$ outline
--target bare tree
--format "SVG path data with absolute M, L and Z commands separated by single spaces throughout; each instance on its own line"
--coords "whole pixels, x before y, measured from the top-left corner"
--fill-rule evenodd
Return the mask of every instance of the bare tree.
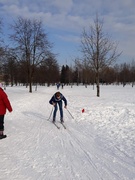
M 2 41 L 1 36 L 0 37 L 0 76 L 2 74 L 1 70 L 2 72 L 2 59 L 4 58 L 2 58 L 4 54 L 4 50 L 2 46 L 1 48 L 1 43 Z M 0 36 L 1 34 L 2 32 L 2 19 L 0 18 Z
M 16 47 L 15 48 L 16 54 L 18 54 L 19 59 L 26 62 L 27 79 L 29 86 L 29 92 L 32 92 L 32 81 L 34 73 L 35 67 L 37 66 L 47 58 L 51 53 L 51 51 L 50 51 L 52 46 L 47 39 L 47 35 L 44 31 L 43 29 L 42 22 L 34 19 L 33 20 L 27 19 L 25 19 L 21 17 L 19 17 L 14 23 L 11 27 L 13 30 L 13 34 L 10 35 L 11 40 L 14 42 L 15 42 Z
M 87 61 L 88 66 L 95 72 L 96 81 L 97 91 L 97 95 L 99 98 L 100 94 L 100 73 L 105 67 L 109 66 L 116 61 L 116 60 L 120 55 L 122 53 L 117 53 L 117 44 L 111 41 L 103 32 L 103 21 L 100 21 L 98 15 L 97 15 L 95 20 L 94 21 L 94 25 L 91 25 L 90 27 L 90 31 L 88 32 L 84 29 L 82 34 L 81 47 L 82 52 L 84 56 L 85 62 Z
M 0 34 L 1 36 L 2 34 L 2 30 L 3 22 L 1 18 L 0 19 Z M 2 42 L 3 43 L 2 37 L 0 36 L 0 47 Z

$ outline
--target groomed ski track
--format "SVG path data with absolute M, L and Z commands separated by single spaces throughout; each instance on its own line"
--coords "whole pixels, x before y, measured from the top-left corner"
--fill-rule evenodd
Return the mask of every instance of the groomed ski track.
M 107 150 L 106 144 L 102 144 L 102 142 L 96 142 L 95 134 L 91 128 L 87 126 L 84 133 L 82 130 L 83 125 L 79 124 L 67 123 L 67 129 L 65 129 L 60 125 L 58 125 L 62 128 L 58 130 L 54 125 L 44 120 L 39 121 L 33 123 L 35 124 L 31 129 L 27 127 L 27 132 L 22 132 L 16 137 L 9 138 L 5 139 L 7 145 L 9 140 L 12 141 L 12 147 L 8 147 L 4 143 L 3 154 L 1 151 L 1 163 L 3 163 L 1 170 L 2 172 L 1 179 L 7 180 L 6 175 L 10 174 L 10 180 L 21 180 L 25 179 L 30 180 L 43 180 L 48 178 L 48 177 L 52 180 L 58 179 L 61 180 L 65 179 L 69 180 L 73 179 L 84 180 L 107 180 L 109 179 L 124 180 L 124 174 L 120 174 L 120 169 L 123 168 L 127 171 L 131 172 L 134 170 L 132 165 L 124 161 L 123 157 L 123 153 L 116 147 L 115 158 L 113 156 L 113 152 L 109 148 L 109 146 Z M 6 169 L 6 167 L 10 162 L 10 169 Z M 5 156 L 2 155 L 5 154 Z
M 43 106 L 44 102 L 44 94 L 40 94 L 40 96 L 35 94 L 37 96 L 39 104 L 37 103 L 30 108 L 30 104 L 34 104 L 34 94 L 29 95 L 29 99 L 27 99 L 26 103 L 22 105 L 23 98 L 28 98 L 27 94 L 19 95 L 13 103 L 15 105 L 17 100 L 17 106 L 21 106 L 21 111 L 18 109 L 14 110 L 17 111 L 12 115 L 7 115 L 7 120 L 5 124 L 8 133 L 8 137 L 0 142 L 1 149 L 0 154 L 0 180 L 10 180 L 50 180 L 124 180 L 134 180 L 135 170 L 133 161 L 130 159 L 134 158 L 123 151 L 112 141 L 103 138 L 104 136 L 100 137 L 101 134 L 95 129 L 93 127 L 91 123 L 84 120 L 77 121 L 76 117 L 73 120 L 65 109 L 64 109 L 66 130 L 58 121 L 56 123 L 61 127 L 58 129 L 49 121 L 47 119 L 51 110 L 48 105 Z M 18 115 L 18 119 L 13 119 L 16 112 Z M 47 111 L 45 116 L 45 107 Z

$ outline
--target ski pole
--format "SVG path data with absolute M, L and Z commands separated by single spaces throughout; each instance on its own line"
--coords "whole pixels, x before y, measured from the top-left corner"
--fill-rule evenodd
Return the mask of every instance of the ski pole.
M 49 121 L 50 119 L 53 111 L 53 107 L 50 114 L 50 115 L 48 119 Z
M 66 108 L 69 114 L 70 114 L 73 119 L 74 119 L 74 118 L 68 109 Z

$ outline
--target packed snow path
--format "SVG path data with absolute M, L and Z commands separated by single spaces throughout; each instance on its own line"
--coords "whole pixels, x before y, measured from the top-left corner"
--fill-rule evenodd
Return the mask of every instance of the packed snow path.
M 71 180 L 135 180 L 135 128 L 134 124 L 135 118 L 135 95 L 132 94 L 134 90 L 129 86 L 124 88 L 122 87 L 113 86 L 109 87 L 102 87 L 102 93 L 101 98 L 96 98 L 92 89 L 93 88 L 75 87 L 74 88 L 66 87 L 61 91 L 66 97 L 68 101 L 68 107 L 74 118 L 71 117 L 67 110 L 64 110 L 66 130 L 59 122 L 59 111 L 57 114 L 57 123 L 60 128 L 59 130 L 51 123 L 51 119 L 47 120 L 53 107 L 47 103 L 56 90 L 55 87 L 39 87 L 38 91 L 31 94 L 27 92 L 28 90 L 23 87 L 9 87 L 6 91 L 8 94 L 14 109 L 13 113 L 5 116 L 5 131 L 8 136 L 7 138 L 0 141 L 0 180 L 64 180 L 62 179 Z M 80 112 L 82 108 L 86 109 L 84 113 Z

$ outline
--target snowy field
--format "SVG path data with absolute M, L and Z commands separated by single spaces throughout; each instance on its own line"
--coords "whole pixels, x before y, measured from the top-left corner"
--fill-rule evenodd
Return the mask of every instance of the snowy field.
M 77 87 L 73 85 L 73 88 L 65 86 L 64 89 L 60 89 L 60 92 L 68 99 L 68 110 L 64 109 L 64 118 L 67 129 L 64 129 L 62 125 L 59 122 L 59 110 L 57 114 L 57 124 L 61 127 L 58 130 L 51 122 L 52 118 L 47 122 L 53 107 L 48 102 L 53 94 L 57 91 L 55 86 L 51 87 L 39 87 L 36 92 L 33 87 L 33 93 L 29 93 L 27 88 L 23 87 L 7 87 L 6 91 L 13 107 L 13 113 L 7 113 L 5 117 L 5 133 L 8 137 L 5 139 L 0 140 L 0 180 L 135 180 L 135 87 L 127 86 L 123 87 L 114 85 L 107 86 L 101 86 L 101 97 L 96 97 L 96 88 L 94 91 L 92 86 L 88 86 L 88 88 L 81 86 Z M 82 109 L 84 109 L 85 113 L 82 113 Z M 74 118 L 74 120 L 69 113 L 69 111 Z

